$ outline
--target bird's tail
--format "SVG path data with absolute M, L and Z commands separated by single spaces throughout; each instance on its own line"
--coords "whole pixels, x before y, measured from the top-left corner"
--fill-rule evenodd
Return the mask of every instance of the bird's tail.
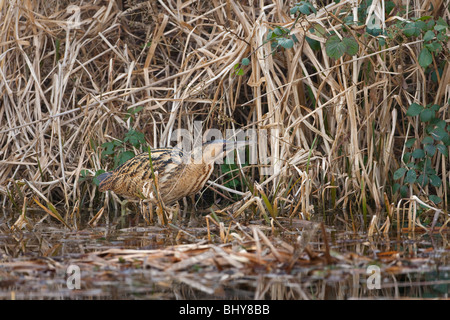
M 99 182 L 99 191 L 102 192 L 107 191 L 105 190 L 110 190 L 110 185 L 112 174 L 112 172 L 107 172 L 100 174 L 97 178 Z

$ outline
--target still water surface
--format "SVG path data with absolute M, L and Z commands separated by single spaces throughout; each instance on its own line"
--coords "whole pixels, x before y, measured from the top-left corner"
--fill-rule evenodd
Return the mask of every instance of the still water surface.
M 205 222 L 194 228 L 181 225 L 164 226 L 150 226 L 129 217 L 111 218 L 107 224 L 104 219 L 95 227 L 88 226 L 84 219 L 78 223 L 78 230 L 68 230 L 51 217 L 44 219 L 45 213 L 38 211 L 29 214 L 30 229 L 10 231 L 19 214 L 2 214 L 0 218 L 0 299 L 240 299 L 359 299 L 448 298 L 450 287 L 450 251 L 448 231 L 430 235 L 425 233 L 381 234 L 368 238 L 365 232 L 355 232 L 344 224 L 331 219 L 325 223 L 332 263 L 323 258 L 326 249 L 321 230 L 315 223 L 307 224 L 295 220 L 280 220 L 283 228 L 262 227 L 262 221 L 243 223 L 232 230 L 230 240 L 223 244 L 219 228 L 211 224 L 209 235 Z M 267 243 L 251 241 L 253 226 L 260 227 L 278 253 L 278 261 L 264 258 L 272 251 Z M 71 264 L 80 268 L 80 289 L 71 289 L 67 272 Z M 305 254 L 304 248 L 308 248 L 310 255 Z M 187 265 L 179 266 L 184 261 Z

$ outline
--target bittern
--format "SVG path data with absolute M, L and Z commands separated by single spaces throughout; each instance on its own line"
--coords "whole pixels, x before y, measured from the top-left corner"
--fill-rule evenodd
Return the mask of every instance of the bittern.
M 228 143 L 224 140 L 213 140 L 195 148 L 190 152 L 184 152 L 180 149 L 168 147 L 150 150 L 151 160 L 150 164 L 149 153 L 142 153 L 134 157 L 110 172 L 104 173 L 98 176 L 99 184 L 99 190 L 103 192 L 109 190 L 126 198 L 144 198 L 155 204 L 159 200 L 154 191 L 158 190 L 159 198 L 164 205 L 169 205 L 185 197 L 194 195 L 201 190 L 213 171 L 214 162 L 237 147 L 248 144 L 247 142 Z M 152 181 L 156 173 L 157 189 Z

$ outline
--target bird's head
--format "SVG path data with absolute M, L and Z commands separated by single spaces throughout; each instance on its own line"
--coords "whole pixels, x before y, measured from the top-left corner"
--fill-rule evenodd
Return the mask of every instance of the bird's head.
M 201 147 L 194 149 L 194 161 L 199 161 L 210 164 L 215 162 L 215 161 L 224 157 L 228 153 L 238 148 L 248 145 L 250 143 L 247 141 L 237 141 L 217 140 L 213 140 L 208 142 L 203 143 Z

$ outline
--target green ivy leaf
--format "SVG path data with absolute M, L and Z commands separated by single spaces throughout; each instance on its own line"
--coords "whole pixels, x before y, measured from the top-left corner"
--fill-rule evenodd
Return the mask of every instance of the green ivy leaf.
M 429 180 L 428 176 L 426 174 L 422 174 L 418 177 L 417 182 L 423 187 L 424 187 L 428 184 Z
M 403 33 L 408 37 L 415 36 L 419 36 L 420 34 L 420 26 L 416 23 L 418 22 L 408 22 L 403 29 Z
M 442 144 L 438 144 L 437 146 L 436 144 L 436 148 L 440 151 L 440 153 L 447 157 L 448 155 L 448 150 L 446 146 Z
M 429 108 L 432 110 L 436 112 L 440 110 L 440 106 L 436 104 L 434 104 Z M 446 123 L 444 120 L 440 120 L 440 122 L 444 122 L 444 127 Z M 442 128 L 442 125 L 441 126 Z
M 315 25 L 314 23 L 312 30 L 309 30 L 314 33 L 315 33 L 319 36 L 324 37 L 327 35 L 327 32 L 325 28 L 321 25 L 317 23 Z
M 411 148 L 414 144 L 416 140 L 416 138 L 412 138 L 412 139 L 407 140 L 405 144 L 405 145 L 407 148 Z M 423 140 L 422 143 L 424 143 Z M 433 143 L 433 140 L 432 141 Z
M 418 61 L 419 59 L 419 65 L 425 68 L 425 67 L 429 66 L 432 62 L 432 55 L 428 49 L 427 48 L 423 48 L 420 53 L 419 56 Z
M 320 42 L 316 40 L 312 39 L 308 37 L 306 37 L 306 40 L 311 48 L 312 49 L 315 51 L 319 51 L 320 49 Z
M 434 52 L 439 52 L 442 48 L 442 46 L 440 42 L 435 41 L 433 42 L 425 45 L 425 46 L 429 51 Z
M 432 144 L 426 144 L 424 147 L 425 150 L 429 156 L 434 156 L 434 155 L 436 151 L 436 146 Z
M 400 168 L 395 171 L 393 176 L 394 180 L 397 180 L 402 178 L 406 172 L 408 170 L 405 168 Z
M 417 175 L 415 170 L 413 169 L 412 169 L 408 171 L 406 175 L 405 182 L 408 183 L 412 184 L 412 183 L 416 182 Z
M 435 118 L 435 112 L 429 109 L 424 109 L 420 114 L 420 120 L 423 122 L 428 122 L 434 118 Z
M 388 1 L 386 2 L 385 3 L 385 11 L 386 15 L 389 15 L 391 12 L 395 7 L 395 3 L 392 1 Z
M 435 195 L 430 195 L 429 198 L 432 202 L 433 200 L 433 203 L 438 204 L 443 200 L 439 197 Z
M 436 127 L 431 133 L 432 136 L 435 140 L 442 141 L 446 138 L 448 138 L 448 134 L 445 129 L 438 127 Z
M 442 182 L 441 178 L 436 175 L 431 175 L 429 176 L 431 185 L 433 185 L 435 187 L 440 187 L 442 183 Z
M 336 59 L 338 59 L 343 56 L 346 51 L 346 44 L 340 40 L 340 39 L 337 35 L 333 35 L 327 39 L 325 46 L 326 46 L 326 52 L 329 57 Z
M 144 134 L 133 129 L 131 129 L 125 134 L 124 141 L 125 142 L 130 142 L 134 147 L 138 148 L 143 144 L 145 144 L 145 136 Z
M 407 197 L 408 191 L 408 187 L 405 185 L 403 185 L 400 189 L 400 193 L 403 198 Z
M 430 30 L 428 30 L 425 34 L 423 38 L 424 41 L 428 41 L 433 39 L 435 36 L 434 32 Z
M 127 161 L 135 156 L 135 154 L 131 151 L 127 151 L 120 154 L 119 159 L 118 165 L 121 165 Z
M 434 143 L 434 141 L 432 137 L 428 136 L 426 137 L 422 140 L 422 144 L 430 144 Z
M 97 186 L 99 185 L 99 181 L 97 177 L 101 174 L 106 172 L 105 170 L 101 169 L 97 171 L 96 172 L 93 179 L 93 183 Z
M 357 42 L 354 38 L 343 38 L 343 42 L 346 46 L 346 50 L 345 50 L 348 55 L 352 56 L 357 54 L 359 49 L 359 46 Z
M 440 41 L 448 41 L 448 37 L 444 34 L 442 33 L 438 33 L 436 37 L 437 40 Z
M 292 39 L 280 38 L 278 40 L 279 46 L 280 44 L 283 48 L 288 49 L 289 49 L 293 48 L 294 44 L 293 40 Z
M 276 36 L 282 36 L 284 34 L 284 30 L 279 27 L 277 27 L 272 31 L 274 32 Z
M 416 27 L 421 30 L 424 31 L 426 31 L 426 23 L 423 21 L 419 19 L 414 23 L 416 23 Z
M 296 14 L 297 12 L 298 11 L 306 15 L 308 15 L 312 13 L 312 12 L 316 13 L 317 11 L 314 6 L 307 1 L 301 1 L 295 5 L 290 11 L 291 14 Z
M 412 103 L 408 109 L 406 113 L 407 116 L 416 116 L 420 114 L 424 109 L 424 107 L 415 103 Z
M 247 58 L 243 58 L 241 62 L 242 65 L 246 66 L 250 64 L 250 60 Z
M 417 149 L 413 151 L 411 155 L 413 155 L 411 156 L 417 159 L 421 159 L 425 157 L 425 152 L 421 149 Z
M 411 156 L 411 152 L 406 152 L 403 157 L 403 161 L 406 163 L 410 161 Z

